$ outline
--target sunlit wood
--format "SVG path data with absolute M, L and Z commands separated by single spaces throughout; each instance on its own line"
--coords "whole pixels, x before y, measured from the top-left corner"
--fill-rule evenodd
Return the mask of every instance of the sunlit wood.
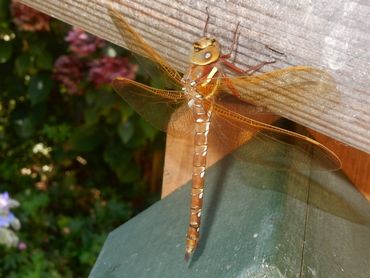
M 370 155 L 364 152 L 352 147 L 345 145 L 315 131 L 311 130 L 310 132 L 314 137 L 317 140 L 335 152 L 342 161 L 342 170 L 351 181 L 356 188 L 370 201 Z
M 237 23 L 242 23 L 235 62 L 241 68 L 275 57 L 279 62 L 263 69 L 269 71 L 274 68 L 281 68 L 291 65 L 303 64 L 319 66 L 329 72 L 337 82 L 341 96 L 337 101 L 330 100 L 335 108 L 328 111 L 313 103 L 294 100 L 286 103 L 282 102 L 271 103 L 271 109 L 286 117 L 370 154 L 370 130 L 369 105 L 370 91 L 368 87 L 370 80 L 369 54 L 367 47 L 370 36 L 370 21 L 363 20 L 365 14 L 370 14 L 370 6 L 359 0 L 350 1 L 340 0 L 333 2 L 324 2 L 320 0 L 302 2 L 280 1 L 197 1 L 165 1 L 87 0 L 22 0 L 19 1 L 73 25 L 81 28 L 124 47 L 128 47 L 113 24 L 106 7 L 113 3 L 118 11 L 126 16 L 129 22 L 153 48 L 165 56 L 172 66 L 178 70 L 185 70 L 187 63 L 188 48 L 202 31 L 205 15 L 205 7 L 209 7 L 212 16 L 209 26 L 209 32 L 217 36 L 223 46 L 227 47 L 232 38 L 232 31 Z

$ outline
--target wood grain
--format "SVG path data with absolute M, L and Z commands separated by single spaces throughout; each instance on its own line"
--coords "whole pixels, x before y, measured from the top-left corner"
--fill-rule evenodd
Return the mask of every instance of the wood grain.
M 335 152 L 342 162 L 342 170 L 358 190 L 370 201 L 370 155 L 364 152 L 350 146 L 341 143 L 315 131 L 311 130 L 309 131 L 317 141 L 318 141 Z
M 243 68 L 256 63 L 274 58 L 279 62 L 264 68 L 265 71 L 292 65 L 307 65 L 324 69 L 335 78 L 339 95 L 337 100 L 329 102 L 308 103 L 302 106 L 299 100 L 295 103 L 272 103 L 270 109 L 283 116 L 370 154 L 370 54 L 368 47 L 370 40 L 370 22 L 368 18 L 370 7 L 366 1 L 357 0 L 351 1 L 342 0 L 334 1 L 314 0 L 310 1 L 276 0 L 247 1 L 235 0 L 208 1 L 160 0 L 135 1 L 81 0 L 22 0 L 21 2 L 68 23 L 82 28 L 100 37 L 125 47 L 125 42 L 120 36 L 107 13 L 107 7 L 112 5 L 123 14 L 134 28 L 178 70 L 183 71 L 186 67 L 189 47 L 194 40 L 202 35 L 207 6 L 211 15 L 209 29 L 209 33 L 217 37 L 226 50 L 229 47 L 236 24 L 240 22 L 241 28 L 235 61 L 237 65 Z

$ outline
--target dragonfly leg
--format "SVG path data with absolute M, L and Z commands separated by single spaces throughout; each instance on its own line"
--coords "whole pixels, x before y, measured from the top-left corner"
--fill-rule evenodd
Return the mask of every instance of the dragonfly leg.
M 221 58 L 229 59 L 234 51 L 235 49 L 236 43 L 238 39 L 239 33 L 239 29 L 240 23 L 239 21 L 236 27 L 234 32 L 233 39 L 231 46 L 230 45 L 229 50 L 227 54 L 221 56 Z
M 239 98 L 240 97 L 240 93 L 239 92 L 228 78 L 225 78 L 224 81 L 226 85 L 232 93 L 235 96 Z M 226 77 L 226 75 L 222 75 L 225 77 Z
M 241 99 L 241 96 L 239 91 L 238 90 L 228 78 L 224 78 L 224 81 L 226 85 L 234 96 Z M 255 104 L 244 99 L 243 98 L 243 102 L 244 102 L 248 104 L 255 105 Z M 223 77 L 227 77 L 224 73 L 223 76 Z
M 231 58 L 231 56 L 235 49 L 236 43 L 238 39 L 240 22 L 239 21 L 234 32 L 233 41 L 229 49 L 228 53 L 221 56 L 222 63 L 230 69 L 235 72 L 239 74 L 244 74 L 251 75 L 255 72 L 262 68 L 264 66 L 268 64 L 271 64 L 276 62 L 276 60 L 270 61 L 265 61 L 256 65 L 249 67 L 245 70 L 241 69 L 231 62 L 227 61 L 227 60 Z
M 224 59 L 223 59 L 222 63 L 230 69 L 238 74 L 244 74 L 251 75 L 263 67 L 263 66 L 277 62 L 275 61 L 277 60 L 269 61 L 265 61 L 253 66 L 249 67 L 245 70 L 242 69 L 238 67 L 234 64 Z
M 273 61 L 265 61 L 258 64 L 250 67 L 246 69 L 244 73 L 249 74 L 247 75 L 251 75 L 260 69 L 264 66 L 270 64 L 272 64 L 276 62 L 276 60 L 271 60 Z
M 203 36 L 206 37 L 207 33 L 208 25 L 210 16 L 209 14 L 208 7 L 206 7 L 206 10 L 207 16 L 203 32 Z
M 244 74 L 245 72 L 244 70 L 238 67 L 234 64 L 228 61 L 223 59 L 222 62 L 222 63 L 226 66 L 231 70 L 238 74 Z

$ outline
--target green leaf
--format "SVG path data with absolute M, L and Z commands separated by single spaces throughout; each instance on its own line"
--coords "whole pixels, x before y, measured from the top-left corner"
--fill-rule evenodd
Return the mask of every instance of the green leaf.
M 13 45 L 12 42 L 0 41 L 0 63 L 5 63 L 11 58 L 13 49 Z
M 25 54 L 25 53 L 18 56 L 15 62 L 16 73 L 20 76 L 24 76 L 28 73 L 35 73 L 36 71 L 33 66 L 33 63 L 34 57 L 28 54 Z
M 49 203 L 50 199 L 48 195 L 46 193 L 29 191 L 29 192 L 28 196 L 23 196 L 27 198 L 25 198 L 20 200 L 21 202 L 22 208 L 27 215 L 30 216 L 34 217 L 38 217 L 40 211 L 46 207 Z
M 104 153 L 104 161 L 109 164 L 109 165 L 115 172 L 121 181 L 124 182 L 131 183 L 135 181 L 140 180 L 141 175 L 140 170 L 137 164 L 133 163 L 133 159 L 132 154 L 128 149 L 125 149 L 122 145 L 114 144 L 107 147 Z
M 42 126 L 44 122 L 48 120 L 47 113 L 48 107 L 46 102 L 39 102 L 38 104 L 34 105 L 30 111 L 30 113 L 29 115 L 32 121 L 36 128 L 37 127 Z
M 16 120 L 15 124 L 15 130 L 20 137 L 27 138 L 31 137 L 34 133 L 35 129 L 34 124 L 30 118 L 23 118 L 25 119 L 20 119 Z
M 120 99 L 121 110 L 120 108 L 121 116 L 122 118 L 126 120 L 127 119 L 132 115 L 136 113 L 134 111 L 125 101 L 121 100 Z
M 94 107 L 89 106 L 85 108 L 84 112 L 84 116 L 86 124 L 91 125 L 98 124 L 99 120 L 101 116 L 100 111 Z
M 46 98 L 49 94 L 51 90 L 52 86 L 52 82 L 49 76 L 45 75 L 36 75 L 31 78 L 29 85 L 28 93 L 31 101 L 31 103 L 33 106 L 45 100 Z
M 99 91 L 95 90 L 88 91 L 87 95 L 86 93 L 86 98 L 88 105 L 94 106 L 100 108 L 101 108 L 114 105 L 117 99 L 117 97 L 112 91 L 110 88 L 102 87 Z
M 118 176 L 122 182 L 128 183 L 132 183 L 141 179 L 142 175 L 142 174 L 138 166 L 137 165 L 133 165 L 130 169 L 128 169 L 124 172 L 117 173 Z
M 127 168 L 130 167 L 130 163 L 132 158 L 132 154 L 120 144 L 114 144 L 107 146 L 107 147 L 104 152 L 104 161 L 109 164 L 112 168 L 118 171 L 123 171 Z
M 37 55 L 36 59 L 36 63 L 38 67 L 38 68 L 46 70 L 51 70 L 53 67 L 53 58 L 50 52 L 45 51 L 39 55 Z
M 125 144 L 129 142 L 132 137 L 134 133 L 134 128 L 131 122 L 125 122 L 127 123 L 123 123 L 118 126 L 118 133 L 122 142 Z
M 146 121 L 145 120 L 141 118 L 139 122 L 141 128 L 146 138 L 152 141 L 156 136 L 159 132 L 159 131 Z
M 9 5 L 10 4 L 8 0 L 0 0 L 0 21 L 5 21 L 9 15 L 9 10 L 10 12 Z
M 71 146 L 74 150 L 84 152 L 92 151 L 94 149 L 99 145 L 104 142 L 105 136 L 105 135 L 98 126 L 83 126 L 78 128 L 72 136 L 70 143 Z
M 52 142 L 58 143 L 66 141 L 70 136 L 71 132 L 71 126 L 65 123 L 61 123 L 63 124 L 53 126 L 49 125 L 44 125 L 42 132 L 48 139 L 54 141 Z

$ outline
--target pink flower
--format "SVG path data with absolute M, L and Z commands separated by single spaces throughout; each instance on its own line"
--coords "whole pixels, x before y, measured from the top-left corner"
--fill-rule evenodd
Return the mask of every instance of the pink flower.
M 50 17 L 31 8 L 12 0 L 11 7 L 11 12 L 14 22 L 20 30 L 27 31 L 50 31 Z
M 56 61 L 54 65 L 53 76 L 54 79 L 62 83 L 66 88 L 70 94 L 82 94 L 81 86 L 81 82 L 83 78 L 84 64 L 76 57 L 72 55 L 61 55 Z
M 124 77 L 128 79 L 134 79 L 138 68 L 138 66 L 130 63 L 128 59 L 124 57 L 103 57 L 103 58 L 95 60 L 90 63 L 89 80 L 93 83 L 98 86 L 104 84 L 108 84 L 117 77 Z
M 27 247 L 26 243 L 23 242 L 19 242 L 18 245 L 18 249 L 22 251 L 27 249 Z
M 76 27 L 69 31 L 69 32 L 65 40 L 70 43 L 70 50 L 76 54 L 81 57 L 84 57 L 90 54 L 95 52 L 97 48 L 104 46 L 105 42 L 101 39 L 86 32 Z

